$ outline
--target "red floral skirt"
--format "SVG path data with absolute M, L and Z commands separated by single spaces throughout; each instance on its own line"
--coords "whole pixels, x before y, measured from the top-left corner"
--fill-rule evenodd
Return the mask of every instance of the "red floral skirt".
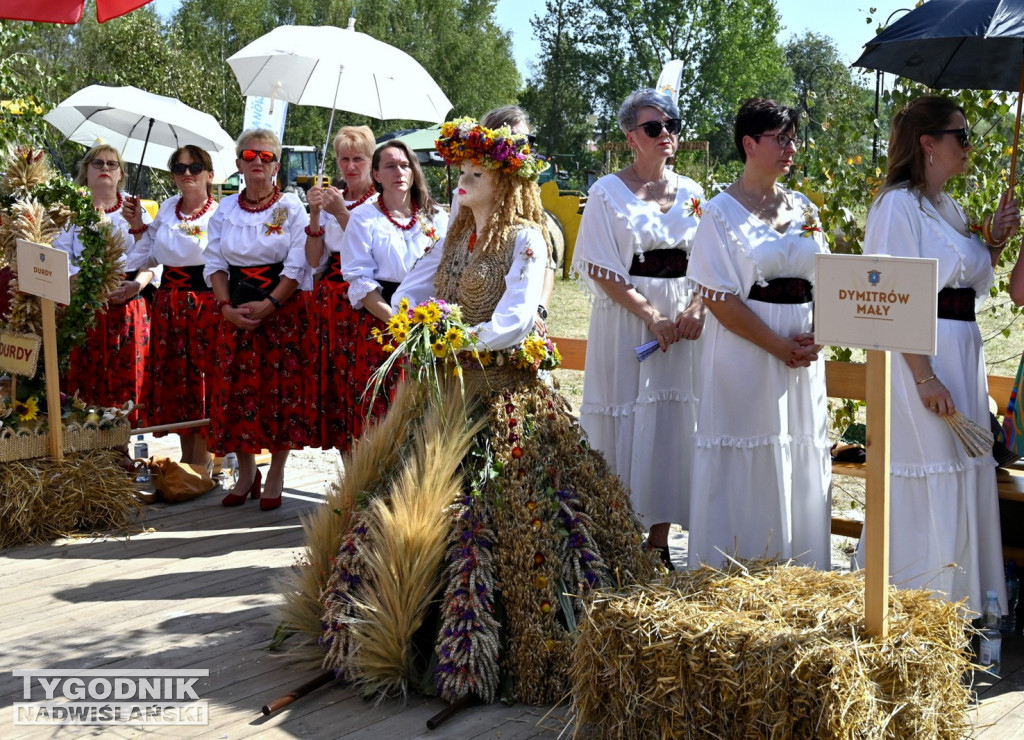
M 208 418 L 213 401 L 214 349 L 222 318 L 217 314 L 213 292 L 163 287 L 156 292 L 151 317 L 151 339 L 150 370 L 145 390 L 147 424 L 158 425 Z M 179 435 L 199 434 L 205 438 L 209 430 L 205 427 L 178 430 Z
M 95 326 L 87 332 L 85 343 L 72 350 L 67 373 L 62 380 L 62 389 L 70 395 L 76 392 L 85 403 L 106 406 L 120 406 L 129 400 L 142 402 L 147 377 L 150 348 L 150 317 L 145 299 L 135 298 L 123 304 L 109 304 L 104 312 L 97 312 Z M 132 413 L 129 418 L 134 426 L 145 424 L 148 417 L 145 408 Z
M 308 302 L 306 295 L 297 291 L 282 307 L 267 317 L 257 329 L 251 331 L 240 329 L 224 319 L 219 319 L 212 407 L 210 413 L 209 447 L 216 455 L 231 452 L 258 453 L 264 448 L 273 452 L 290 449 L 300 449 L 315 442 L 312 423 L 316 394 L 315 349 L 308 346 L 309 327 L 307 318 Z

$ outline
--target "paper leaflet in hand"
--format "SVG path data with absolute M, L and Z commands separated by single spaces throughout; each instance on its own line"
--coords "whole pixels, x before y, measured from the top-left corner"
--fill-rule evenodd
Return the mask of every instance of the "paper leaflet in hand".
M 643 361 L 658 349 L 659 345 L 658 340 L 652 340 L 635 348 L 636 355 L 639 362 Z

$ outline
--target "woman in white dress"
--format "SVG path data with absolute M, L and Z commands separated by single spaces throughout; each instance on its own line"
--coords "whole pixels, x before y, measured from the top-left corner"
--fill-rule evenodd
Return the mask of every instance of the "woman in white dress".
M 736 118 L 734 138 L 744 169 L 740 178 L 707 203 L 691 254 L 689 273 L 710 312 L 705 330 L 698 423 L 691 490 L 689 566 L 720 565 L 727 554 L 735 557 L 792 559 L 824 569 L 830 568 L 830 467 L 824 361 L 813 341 L 813 287 L 815 254 L 827 252 L 814 206 L 804 195 L 778 186 L 777 179 L 789 172 L 801 141 L 795 138 L 800 112 L 757 97 L 744 103 Z
M 213 293 L 204 280 L 204 253 L 208 240 L 208 225 L 217 208 L 212 192 L 213 167 L 210 154 L 194 145 L 186 145 L 172 153 L 168 165 L 180 194 L 169 198 L 162 203 L 155 219 L 148 227 L 144 224 L 143 210 L 136 199 L 129 199 L 124 206 L 125 215 L 134 231 L 142 233 L 136 247 L 138 264 L 146 268 L 163 267 L 162 278 L 152 306 L 150 370 L 144 392 L 147 420 L 151 426 L 207 418 L 212 401 L 213 377 L 216 371 L 213 361 L 215 341 L 221 320 L 215 309 Z M 182 462 L 205 465 L 211 460 L 206 444 L 208 429 L 204 427 L 179 430 Z
M 965 172 L 970 148 L 968 127 L 963 110 L 948 98 L 928 96 L 913 101 L 893 117 L 886 183 L 868 213 L 864 253 L 938 259 L 938 288 L 937 354 L 933 356 L 904 353 L 892 363 L 892 396 L 890 536 L 890 575 L 897 586 L 930 588 L 955 601 L 967 598 L 966 607 L 980 613 L 988 590 L 997 591 L 1002 609 L 1006 609 L 995 464 L 991 456 L 971 458 L 965 452 L 943 418 L 959 412 L 986 429 L 990 426 L 983 344 L 974 313 L 988 293 L 1001 246 L 1019 229 L 1019 210 L 1010 192 L 1004 195 L 995 214 L 984 221 L 976 238 L 964 210 L 943 191 L 947 181 Z
M 686 280 L 687 258 L 701 213 L 703 191 L 693 180 L 674 173 L 665 161 L 676 153 L 681 123 L 674 99 L 650 88 L 631 93 L 619 110 L 619 122 L 635 155 L 634 161 L 621 171 L 604 177 L 592 186 L 579 230 L 573 267 L 594 296 L 587 350 L 587 364 L 580 418 L 588 437 L 630 489 L 634 506 L 649 531 L 648 546 L 658 550 L 667 567 L 672 568 L 666 540 L 671 522 L 688 527 L 690 500 L 689 489 L 697 408 L 697 360 L 705 310 Z M 661 351 L 639 363 L 633 348 L 656 339 Z
M 348 285 L 343 276 L 339 251 L 349 219 L 356 208 L 375 202 L 378 195 L 371 176 L 371 165 L 375 144 L 372 130 L 366 126 L 347 126 L 340 129 L 334 140 L 337 168 L 346 183 L 343 190 L 333 187 L 312 187 L 307 194 L 310 216 L 306 242 L 306 256 L 311 267 L 318 269 L 326 264 L 326 269 L 311 297 L 311 317 L 316 344 L 319 348 L 318 371 L 318 439 L 313 443 L 325 449 L 335 448 L 344 453 L 361 433 L 363 417 L 360 404 L 362 390 L 345 380 L 356 360 L 356 328 L 359 322 L 359 313 L 348 301 Z
M 388 356 L 373 335 L 373 329 L 384 330 L 392 312 L 390 301 L 395 291 L 417 260 L 430 250 L 447 232 L 449 214 L 434 203 L 415 154 L 401 141 L 393 140 L 385 143 L 374 152 L 371 169 L 373 179 L 380 195 L 374 203 L 355 210 L 349 219 L 339 250 L 344 279 L 348 282 L 348 299 L 358 315 L 352 325 L 354 354 L 346 376 L 336 381 L 348 384 L 350 396 L 360 402 L 353 412 L 353 425 L 362 430 L 362 422 L 371 415 L 378 419 L 384 414 L 399 373 L 393 373 L 375 399 L 363 398 L 371 376 Z

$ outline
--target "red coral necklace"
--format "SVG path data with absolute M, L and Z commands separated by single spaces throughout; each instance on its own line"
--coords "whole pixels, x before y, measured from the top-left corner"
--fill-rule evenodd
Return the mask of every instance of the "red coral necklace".
M 117 211 L 121 210 L 123 203 L 123 198 L 122 194 L 118 191 L 116 204 L 109 209 L 101 206 L 102 209 L 105 214 L 111 214 Z
M 280 189 L 276 184 L 270 196 L 270 200 L 265 204 L 261 206 L 257 205 L 262 200 L 262 198 L 254 202 L 249 199 L 247 189 L 243 190 L 238 199 L 238 204 L 241 209 L 250 213 L 259 213 L 267 210 L 276 203 L 280 196 Z M 253 202 L 255 205 L 248 205 Z
M 376 189 L 371 185 L 364 194 L 364 195 L 350 205 L 346 207 L 351 210 L 367 202 L 372 195 L 376 193 Z M 350 192 L 347 187 L 343 192 L 343 196 L 346 200 L 350 200 L 348 193 Z
M 185 222 L 194 221 L 202 217 L 210 208 L 214 200 L 211 194 L 202 208 L 188 216 L 184 215 L 181 210 L 181 205 L 183 198 L 179 200 L 175 207 L 176 216 L 180 221 Z
M 377 201 L 380 206 L 383 213 L 390 222 L 397 228 L 403 231 L 407 231 L 412 229 L 416 222 L 419 209 L 418 205 L 414 200 L 412 203 L 412 213 L 408 224 L 401 224 L 395 220 L 384 201 L 383 196 Z

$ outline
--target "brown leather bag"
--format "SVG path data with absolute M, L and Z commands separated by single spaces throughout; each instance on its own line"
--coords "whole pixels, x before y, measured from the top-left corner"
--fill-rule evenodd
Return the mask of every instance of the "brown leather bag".
M 191 500 L 209 491 L 216 485 L 207 466 L 188 463 L 179 463 L 167 457 L 161 456 L 151 458 L 148 464 L 152 479 L 152 484 L 161 498 L 169 503 L 177 503 Z

